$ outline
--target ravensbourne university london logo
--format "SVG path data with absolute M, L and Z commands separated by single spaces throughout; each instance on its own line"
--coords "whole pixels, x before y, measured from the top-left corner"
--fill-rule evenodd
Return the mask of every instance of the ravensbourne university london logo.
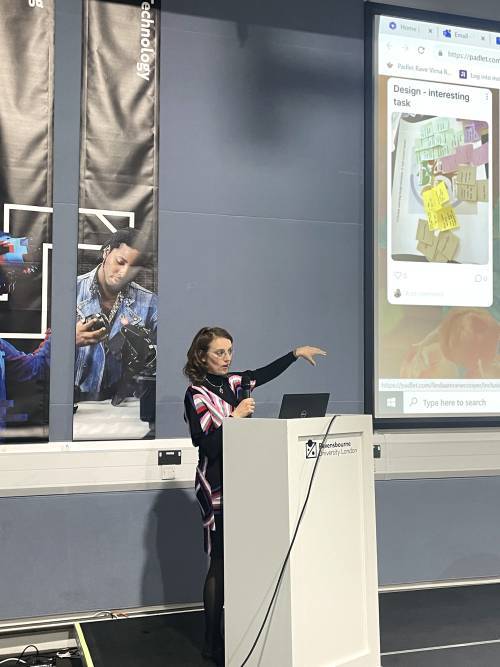
M 313 440 L 308 440 L 306 443 L 306 459 L 317 458 L 318 454 L 318 447 L 317 442 L 311 441 Z

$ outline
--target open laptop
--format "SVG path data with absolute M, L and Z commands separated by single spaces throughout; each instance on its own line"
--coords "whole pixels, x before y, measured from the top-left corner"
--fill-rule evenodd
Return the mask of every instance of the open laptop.
M 313 417 L 321 417 L 325 416 L 330 395 L 329 393 L 311 393 L 307 394 L 284 394 L 283 396 L 278 419 L 287 419 Z

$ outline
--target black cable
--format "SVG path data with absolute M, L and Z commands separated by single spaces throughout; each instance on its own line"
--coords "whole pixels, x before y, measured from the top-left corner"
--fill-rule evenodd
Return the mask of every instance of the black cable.
M 24 648 L 22 652 L 18 657 L 16 663 L 15 662 L 16 665 L 21 664 L 21 660 L 23 659 L 24 655 L 29 648 L 31 648 L 35 649 L 36 653 L 35 659 L 38 660 L 39 656 L 39 651 L 37 647 L 37 646 L 30 644 Z
M 278 578 L 273 594 L 262 623 L 255 640 L 249 652 L 240 667 L 244 667 L 251 656 L 257 644 L 264 629 L 271 610 L 278 593 L 282 579 L 284 575 L 299 528 L 308 502 L 313 482 L 319 462 L 323 446 L 330 432 L 331 427 L 337 416 L 338 415 L 334 415 L 329 423 L 325 434 L 318 450 L 316 461 L 314 465 L 305 500 L 289 547 Z

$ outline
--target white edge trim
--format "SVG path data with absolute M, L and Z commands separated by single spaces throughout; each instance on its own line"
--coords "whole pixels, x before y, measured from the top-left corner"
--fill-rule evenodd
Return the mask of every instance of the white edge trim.
M 198 452 L 188 438 L 118 441 L 60 442 L 33 444 L 0 444 L 0 497 L 137 490 L 175 488 L 193 488 Z M 181 465 L 158 466 L 158 451 L 181 449 Z
M 493 428 L 478 428 L 476 429 L 420 429 L 400 431 L 379 431 L 374 433 L 374 445 L 379 445 L 381 449 L 381 458 L 375 460 L 375 479 L 379 480 L 483 476 L 500 475 L 500 430 Z

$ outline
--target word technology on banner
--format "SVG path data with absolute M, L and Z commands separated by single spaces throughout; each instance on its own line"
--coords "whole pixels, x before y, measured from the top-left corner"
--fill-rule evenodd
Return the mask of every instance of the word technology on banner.
M 75 409 L 73 435 L 75 440 L 132 439 L 154 437 L 156 393 L 157 261 L 158 68 L 160 7 L 159 1 L 126 3 L 84 0 L 84 15 L 78 267 L 75 341 L 76 347 L 74 388 Z M 106 78 L 98 75 L 106 70 Z

